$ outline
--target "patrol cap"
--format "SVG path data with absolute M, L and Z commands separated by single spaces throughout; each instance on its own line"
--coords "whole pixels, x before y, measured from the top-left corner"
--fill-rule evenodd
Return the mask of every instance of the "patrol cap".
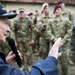
M 8 17 L 8 19 L 12 19 L 12 18 L 16 17 L 17 14 L 15 13 L 11 13 L 7 12 L 3 5 L 0 3 L 0 18 L 3 17 Z
M 30 16 L 34 14 L 31 12 L 27 15 Z
M 48 3 L 44 3 L 42 6 L 42 12 L 44 10 L 47 5 L 48 8 L 49 4 Z
M 19 8 L 19 13 L 26 11 L 24 9 L 24 8 Z

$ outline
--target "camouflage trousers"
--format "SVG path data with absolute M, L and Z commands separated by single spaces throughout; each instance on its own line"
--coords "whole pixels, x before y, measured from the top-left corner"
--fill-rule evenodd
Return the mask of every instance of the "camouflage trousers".
M 21 53 L 24 59 L 22 62 L 23 62 L 24 70 L 28 70 L 29 72 L 28 66 L 30 66 L 31 68 L 32 64 L 32 47 L 26 43 L 24 42 L 18 42 L 18 49 Z
M 62 48 L 63 52 L 60 58 L 59 58 L 61 66 L 62 74 L 63 75 L 68 75 L 68 66 L 69 54 L 69 48 L 68 44 L 65 44 Z
M 40 46 L 39 48 L 38 44 L 34 45 L 33 44 L 32 51 L 32 60 L 34 65 L 35 63 L 36 62 L 40 59 L 39 50 Z
M 40 50 L 39 51 L 40 57 L 41 59 L 45 59 L 48 55 L 49 51 L 49 47 L 45 42 L 44 46 L 42 43 L 40 46 Z

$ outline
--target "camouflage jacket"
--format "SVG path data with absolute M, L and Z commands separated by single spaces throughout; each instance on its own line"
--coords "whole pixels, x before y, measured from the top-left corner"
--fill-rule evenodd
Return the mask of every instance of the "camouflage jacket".
M 23 18 L 25 19 L 20 20 L 22 19 L 17 19 L 15 22 L 15 28 L 16 40 L 20 42 L 28 42 L 30 40 L 31 36 L 30 37 L 31 29 L 30 27 L 32 26 L 30 26 L 28 18 Z
M 55 40 L 59 37 L 61 37 L 63 39 L 63 43 L 65 43 L 71 38 L 72 32 L 71 26 L 71 22 L 68 18 L 61 16 L 57 17 L 54 17 L 50 19 L 49 26 L 47 33 L 49 37 L 49 39 L 54 42 L 55 42 Z

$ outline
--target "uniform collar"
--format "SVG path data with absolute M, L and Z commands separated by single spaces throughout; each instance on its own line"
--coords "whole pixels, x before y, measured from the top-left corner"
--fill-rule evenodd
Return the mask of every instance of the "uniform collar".
M 46 18 L 50 18 L 50 14 L 47 15 L 43 14 L 43 17 Z
M 58 17 L 57 18 L 54 14 L 53 16 L 55 22 L 56 20 L 58 22 L 63 20 L 63 16 L 61 15 Z

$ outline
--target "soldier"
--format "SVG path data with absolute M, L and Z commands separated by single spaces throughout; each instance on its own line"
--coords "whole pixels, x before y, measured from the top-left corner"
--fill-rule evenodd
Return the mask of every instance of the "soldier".
M 58 1 L 57 5 L 61 6 L 62 11 L 62 15 L 68 18 L 69 18 L 69 19 L 72 23 L 72 28 L 75 24 L 75 14 L 70 10 L 65 7 L 65 5 L 64 1 L 60 1 L 62 0 Z M 70 65 L 71 65 L 75 64 L 71 61 L 69 54 L 69 51 L 68 53 L 68 61 Z M 68 43 L 69 47 L 70 49 L 70 44 L 71 40 L 70 42 L 71 39 L 70 38 L 68 42 L 69 44 Z
M 42 10 L 43 12 L 42 16 L 40 20 L 42 22 L 42 26 L 40 28 L 41 32 L 40 41 L 40 54 L 42 59 L 45 59 L 47 56 L 49 51 L 50 43 L 49 39 L 47 39 L 46 33 L 47 35 L 46 31 L 47 33 L 47 28 L 49 25 L 49 20 L 51 17 L 51 16 L 49 12 L 50 11 L 49 4 L 48 3 L 44 3 L 42 6 Z
M 23 7 L 22 9 L 21 7 L 19 10 L 19 15 L 17 16 L 19 16 L 17 20 L 15 20 L 15 32 L 17 44 L 18 49 L 18 51 L 19 49 L 22 54 L 24 58 L 23 64 L 24 66 L 23 65 L 24 68 L 22 69 L 28 69 L 29 72 L 30 67 L 28 67 L 32 65 L 32 55 L 31 44 L 32 44 L 31 40 L 31 36 L 30 35 L 31 31 L 30 26 L 31 28 L 30 24 L 27 23 L 29 22 L 28 18 L 26 18 L 24 11 Z M 31 57 L 31 58 L 30 59 L 30 57 Z M 27 65 L 27 66 L 26 67 L 26 65 Z
M 34 11 L 36 12 L 34 16 L 34 29 L 33 34 L 33 38 L 35 42 L 34 46 L 31 48 L 33 48 L 33 52 L 37 55 L 39 54 L 39 46 L 40 48 L 39 43 L 39 39 L 40 35 L 39 30 L 41 22 L 40 21 L 40 14 L 38 10 Z
M 33 39 L 34 35 L 34 26 L 35 28 L 34 21 L 33 16 L 34 18 L 34 16 L 32 12 L 31 12 L 28 14 L 29 18 L 28 25 L 29 23 L 31 31 L 30 35 L 31 37 L 31 41 L 34 43 L 30 46 L 32 46 L 32 64 L 33 64 L 38 60 L 34 59 L 36 58 L 35 53 L 36 55 L 35 51 L 36 49 L 35 48 L 34 39 L 33 41 L 34 37 Z
M 39 52 L 40 57 L 43 59 L 45 59 L 48 54 L 49 46 L 49 42 L 47 38 L 46 40 L 46 30 L 47 32 L 46 28 L 48 25 L 48 24 L 50 17 L 49 8 L 49 4 L 48 3 L 44 3 L 42 6 L 42 10 L 43 12 L 42 16 L 38 19 L 37 18 L 36 27 L 34 29 L 35 40 L 34 38 L 36 46 L 37 48 L 36 47 L 37 51 L 38 52 Z
M 31 11 L 28 15 L 29 17 L 29 24 L 33 27 L 31 28 L 33 31 L 34 26 L 33 15 L 34 15 Z
M 72 30 L 72 34 L 71 43 L 71 52 L 70 55 L 71 53 L 71 58 L 75 65 L 75 25 Z
M 34 41 L 34 45 L 32 46 L 33 54 L 33 64 L 38 60 L 40 59 L 39 52 L 40 46 L 39 42 L 40 38 L 40 34 L 39 30 L 41 22 L 40 21 L 40 14 L 38 10 L 36 8 L 35 14 L 33 19 L 34 25 L 34 27 L 32 37 Z
M 37 30 L 39 29 L 37 27 L 40 25 L 39 20 L 40 22 L 40 16 L 38 14 L 38 17 L 36 13 L 33 17 L 33 26 L 34 24 L 32 35 L 32 39 L 34 40 L 34 44 L 32 46 L 32 56 L 33 64 L 38 60 L 40 59 L 39 54 L 39 32 Z
M 55 6 L 54 13 L 53 17 L 50 19 L 50 24 L 49 22 L 50 26 L 50 29 L 49 27 L 48 34 L 49 34 L 51 43 L 54 43 L 57 38 L 59 37 L 63 38 L 62 39 L 63 46 L 61 47 L 62 51 L 63 52 L 61 57 L 60 58 L 60 62 L 62 71 L 62 75 L 68 75 L 68 58 L 67 60 L 68 56 L 68 52 L 67 54 L 69 48 L 68 45 L 69 47 L 68 42 L 69 38 L 70 39 L 72 34 L 71 31 L 72 31 L 71 28 L 71 22 L 68 18 L 64 17 L 61 15 L 62 11 L 61 7 L 59 6 Z
M 40 18 L 41 14 L 41 13 L 37 8 L 35 11 L 34 20 L 34 24 L 36 27 L 36 24 Z

